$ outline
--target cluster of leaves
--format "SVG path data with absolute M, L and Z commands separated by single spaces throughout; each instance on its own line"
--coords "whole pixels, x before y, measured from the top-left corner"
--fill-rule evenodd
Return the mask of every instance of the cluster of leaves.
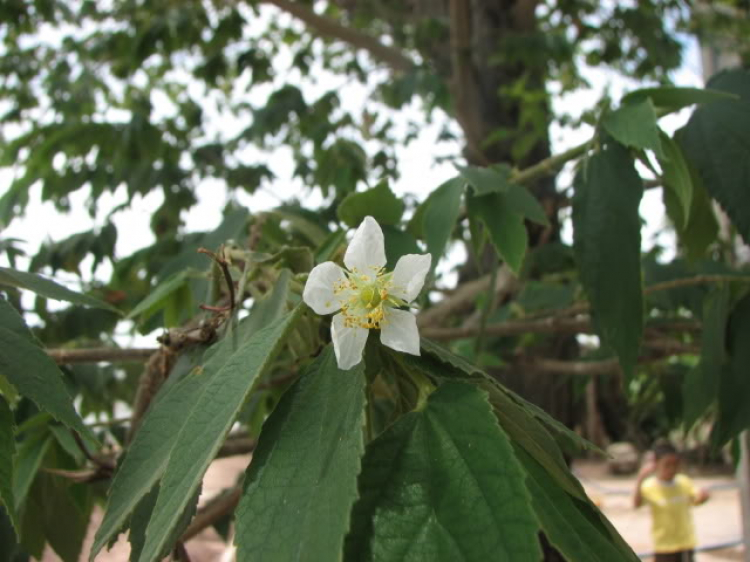
M 455 232 L 467 231 L 478 249 L 489 243 L 501 261 L 522 280 L 530 268 L 555 267 L 528 250 L 526 220 L 545 226 L 550 218 L 523 183 L 567 160 L 579 160 L 573 199 L 574 245 L 562 267 L 576 269 L 580 284 L 549 289 L 548 278 L 524 285 L 515 311 L 499 310 L 504 321 L 553 306 L 553 319 L 581 292 L 587 296 L 595 331 L 631 377 L 647 344 L 642 335 L 672 321 L 701 320 L 699 361 L 684 374 L 681 422 L 688 426 L 709 414 L 713 420 L 713 441 L 719 446 L 750 425 L 745 372 L 750 305 L 746 274 L 707 257 L 717 252 L 715 219 L 709 206 L 695 207 L 695 200 L 719 200 L 743 238 L 748 238 L 745 193 L 742 189 L 748 160 L 726 130 L 745 140 L 750 127 L 750 73 L 740 70 L 718 75 L 705 90 L 667 88 L 639 90 L 623 98 L 620 108 L 604 115 L 596 137 L 581 147 L 528 169 L 460 167 L 456 177 L 438 187 L 405 224 L 404 205 L 385 184 L 347 196 L 337 208 L 341 228 L 331 232 L 328 218 L 288 205 L 252 218 L 243 210 L 228 210 L 218 231 L 181 239 L 182 252 L 151 273 L 141 303 L 119 301 L 146 330 L 151 322 L 178 324 L 195 315 L 191 302 L 206 294 L 212 304 L 202 322 L 216 327 L 215 335 L 186 349 L 159 390 L 129 445 L 117 427 L 86 426 L 77 414 L 64 377 L 10 303 L 0 300 L 0 467 L 5 537 L 19 536 L 19 549 L 37 557 L 47 542 L 66 562 L 76 560 L 95 499 L 103 491 L 91 485 L 92 477 L 110 479 L 105 514 L 95 540 L 94 555 L 128 529 L 133 561 L 161 560 L 182 536 L 195 513 L 203 475 L 239 422 L 243 433 L 259 437 L 253 460 L 237 489 L 240 499 L 234 517 L 239 559 L 401 559 L 408 554 L 418 559 L 533 560 L 540 558 L 539 532 L 569 560 L 632 560 L 636 557 L 585 494 L 562 457 L 587 447 L 576 435 L 460 356 L 424 338 L 419 358 L 390 351 L 371 338 L 362 364 L 347 372 L 338 369 L 321 320 L 298 301 L 305 274 L 316 263 L 341 257 L 345 229 L 371 214 L 383 224 L 389 262 L 424 245 L 435 257 L 443 255 Z M 701 260 L 660 263 L 651 255 L 641 258 L 638 207 L 644 188 L 635 161 L 646 163 L 658 174 L 681 244 Z M 0 285 L 117 313 L 110 303 L 68 290 L 40 275 L 1 268 Z M 686 127 L 671 138 L 658 129 L 658 115 L 699 103 Z M 196 249 L 228 240 L 207 272 Z M 238 311 L 248 296 L 254 297 L 250 313 L 240 321 Z M 671 335 L 685 345 L 694 339 L 688 328 Z M 237 289 L 227 310 L 226 274 Z M 132 274 L 132 262 L 115 270 L 114 279 Z M 117 465 L 101 459 L 127 448 Z M 249 225 L 252 249 L 238 242 Z M 84 478 L 84 483 L 65 484 L 64 475 Z M 502 343 L 495 341 L 492 350 L 502 357 Z

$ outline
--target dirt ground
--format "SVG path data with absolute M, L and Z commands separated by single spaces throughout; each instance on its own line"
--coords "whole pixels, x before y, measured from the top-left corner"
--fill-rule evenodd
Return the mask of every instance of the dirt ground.
M 651 552 L 650 519 L 647 508 L 632 509 L 630 496 L 635 481 L 634 477 L 616 477 L 609 475 L 601 462 L 593 463 L 579 462 L 574 467 L 575 473 L 581 480 L 590 496 L 600 507 L 639 556 Z M 687 473 L 696 481 L 697 485 L 708 488 L 712 495 L 709 502 L 694 509 L 694 515 L 699 547 L 711 546 L 735 542 L 741 538 L 740 508 L 738 492 L 731 475 L 701 476 L 688 469 Z M 245 457 L 231 457 L 214 463 L 206 474 L 201 502 L 213 496 L 224 488 L 233 484 L 236 478 L 245 468 L 249 459 Z M 225 545 L 217 533 L 210 528 L 186 544 L 192 562 L 231 562 Z M 696 562 L 742 561 L 742 546 L 732 546 L 725 548 L 697 553 Z M 124 535 L 113 548 L 97 556 L 97 562 L 127 562 L 129 553 L 129 547 Z M 93 535 L 102 517 L 99 512 L 94 519 L 81 558 L 82 562 L 87 561 Z M 60 559 L 52 551 L 47 551 L 41 562 L 56 562 Z
M 699 551 L 696 556 L 696 562 L 742 561 L 743 550 L 741 546 L 731 546 L 724 548 L 701 551 L 702 548 L 735 543 L 741 539 L 741 520 L 739 491 L 732 475 L 701 475 L 688 467 L 683 471 L 690 476 L 698 486 L 709 490 L 711 497 L 707 503 L 693 509 Z M 642 555 L 652 552 L 652 543 L 650 535 L 650 515 L 647 507 L 634 510 L 631 497 L 635 480 L 635 476 L 617 477 L 609 475 L 604 464 L 579 462 L 574 467 L 574 471 L 582 482 L 587 492 L 635 551 L 646 560 L 651 559 Z

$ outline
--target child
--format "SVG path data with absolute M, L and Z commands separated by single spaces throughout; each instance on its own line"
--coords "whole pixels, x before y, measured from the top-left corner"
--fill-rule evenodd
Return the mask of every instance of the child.
M 696 542 L 691 510 L 691 506 L 704 503 L 710 497 L 706 491 L 695 487 L 691 479 L 685 475 L 678 473 L 680 459 L 674 446 L 664 440 L 655 444 L 652 458 L 646 461 L 638 475 L 633 501 L 636 509 L 647 502 L 651 508 L 652 522 L 652 533 L 656 555 L 655 562 L 693 562 Z

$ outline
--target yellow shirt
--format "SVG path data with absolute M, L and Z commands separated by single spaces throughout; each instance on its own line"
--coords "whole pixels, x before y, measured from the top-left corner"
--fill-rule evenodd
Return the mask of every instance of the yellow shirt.
M 652 530 L 655 552 L 660 553 L 668 553 L 692 549 L 696 547 L 696 542 L 691 510 L 698 493 L 690 478 L 682 474 L 677 474 L 672 482 L 664 482 L 653 476 L 646 479 L 641 486 L 641 495 L 645 502 L 649 504 L 652 516 Z

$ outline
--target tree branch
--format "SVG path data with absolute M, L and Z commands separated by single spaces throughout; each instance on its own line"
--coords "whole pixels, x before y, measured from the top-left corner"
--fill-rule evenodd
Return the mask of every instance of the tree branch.
M 621 368 L 617 359 L 611 359 L 595 361 L 569 361 L 545 358 L 540 358 L 521 363 L 524 369 L 532 370 L 549 374 L 560 375 L 587 376 L 616 375 L 621 374 Z M 669 356 L 661 356 L 657 357 L 639 358 L 639 364 L 651 363 L 665 359 Z
M 112 348 L 101 348 L 75 349 L 47 349 L 46 353 L 58 364 L 92 363 L 103 362 L 115 363 L 124 362 L 143 362 L 160 349 L 156 348 L 134 348 L 130 349 Z
M 400 50 L 382 43 L 377 39 L 354 29 L 344 26 L 329 18 L 318 15 L 310 8 L 293 0 L 261 0 L 261 1 L 275 6 L 299 19 L 318 34 L 342 41 L 356 48 L 367 51 L 373 58 L 386 64 L 396 71 L 407 72 L 415 68 L 415 63 Z
M 475 298 L 489 287 L 491 278 L 490 273 L 479 278 L 466 282 L 457 288 L 451 295 L 437 303 L 432 307 L 421 312 L 417 317 L 419 327 L 439 325 L 449 316 L 461 310 L 473 302 Z M 514 282 L 514 277 L 507 265 L 503 264 L 498 272 L 495 289 L 496 291 L 508 286 Z
M 514 320 L 488 325 L 485 330 L 486 336 L 512 336 L 530 333 L 594 333 L 589 317 L 577 318 L 553 317 L 531 320 Z M 421 330 L 421 336 L 440 341 L 445 341 L 473 337 L 479 334 L 481 328 L 477 326 L 467 326 L 454 328 L 426 327 Z M 700 322 L 686 321 L 671 321 L 660 322 L 658 326 L 663 331 L 696 331 L 700 329 Z

